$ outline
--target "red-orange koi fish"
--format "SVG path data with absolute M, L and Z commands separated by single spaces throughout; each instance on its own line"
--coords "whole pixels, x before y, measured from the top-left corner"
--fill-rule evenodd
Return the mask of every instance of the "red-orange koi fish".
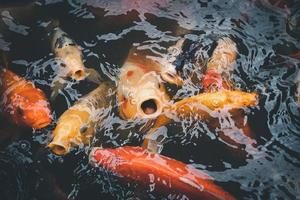
M 232 195 L 225 191 L 220 187 L 214 184 L 211 177 L 191 166 L 170 158 L 154 153 L 152 153 L 140 147 L 134 147 L 127 146 L 114 149 L 108 149 L 94 148 L 90 155 L 90 163 L 93 165 L 100 166 L 112 172 L 126 180 L 138 182 L 140 186 L 148 187 L 152 186 L 153 191 L 165 194 L 183 195 L 189 199 L 193 199 L 197 200 L 201 199 L 212 200 L 218 200 L 223 199 L 230 200 L 235 199 Z
M 45 127 L 50 124 L 52 120 L 51 115 L 50 107 L 45 95 L 41 90 L 36 88 L 33 83 L 28 81 L 7 69 L 0 69 L 0 110 L 3 115 L 15 124 L 21 126 L 25 126 L 34 128 L 39 129 Z

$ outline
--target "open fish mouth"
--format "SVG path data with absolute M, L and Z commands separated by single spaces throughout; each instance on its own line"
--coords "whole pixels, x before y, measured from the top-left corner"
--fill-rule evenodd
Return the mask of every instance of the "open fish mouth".
M 73 77 L 75 80 L 79 81 L 84 79 L 85 77 L 85 71 L 81 69 L 82 70 L 78 70 L 74 72 Z
M 143 100 L 139 105 L 138 110 L 139 108 L 139 113 L 145 118 L 154 118 L 161 114 L 162 110 L 162 103 L 159 99 L 155 98 L 150 98 Z

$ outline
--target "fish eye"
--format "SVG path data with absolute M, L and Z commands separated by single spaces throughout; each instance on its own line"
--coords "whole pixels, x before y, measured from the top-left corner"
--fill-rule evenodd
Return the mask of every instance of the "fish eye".
M 82 133 L 82 134 L 86 132 L 88 128 L 86 125 L 82 126 L 80 129 L 80 133 Z
M 17 107 L 16 111 L 19 116 L 23 116 L 24 115 L 24 111 L 21 107 Z

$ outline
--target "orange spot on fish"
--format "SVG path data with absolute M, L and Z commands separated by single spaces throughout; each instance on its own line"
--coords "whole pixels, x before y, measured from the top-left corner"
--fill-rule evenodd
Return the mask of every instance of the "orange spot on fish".
M 124 98 L 123 103 L 122 105 L 125 110 L 127 107 L 128 102 L 127 99 Z
M 127 72 L 127 76 L 129 77 L 133 75 L 135 73 L 131 70 Z

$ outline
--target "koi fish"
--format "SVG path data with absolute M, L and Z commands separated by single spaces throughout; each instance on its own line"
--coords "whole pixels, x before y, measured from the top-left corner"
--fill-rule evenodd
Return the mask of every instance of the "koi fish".
M 58 120 L 57 125 L 52 133 L 53 137 L 52 142 L 48 146 L 52 152 L 58 155 L 63 155 L 69 152 L 71 147 L 79 146 L 80 145 L 89 143 L 94 134 L 94 130 L 95 126 L 99 121 L 99 116 L 97 116 L 102 109 L 107 108 L 112 97 L 109 93 L 114 86 L 106 82 L 100 84 L 97 88 L 88 94 L 82 97 L 71 107 L 60 116 Z
M 163 108 L 169 100 L 165 87 L 162 82 L 161 77 L 169 82 L 176 83 L 180 81 L 180 77 L 165 69 L 157 62 L 147 58 L 143 55 L 131 52 L 128 57 L 123 66 L 119 78 L 119 82 L 117 90 L 117 96 L 119 104 L 119 113 L 123 119 L 146 118 L 155 118 L 161 113 Z
M 19 126 L 24 126 L 33 128 L 38 129 L 43 128 L 47 126 L 51 123 L 52 119 L 51 114 L 49 103 L 44 93 L 40 89 L 36 88 L 32 82 L 28 81 L 7 69 L 0 69 L 0 95 L 1 93 L 0 101 L 1 113 L 8 119 L 13 123 Z
M 203 78 L 202 79 L 202 85 L 205 91 L 213 90 L 214 89 L 218 90 L 222 88 L 229 89 L 231 88 L 231 84 L 224 77 L 224 76 L 228 76 L 233 70 L 233 64 L 236 59 L 237 51 L 236 44 L 229 38 L 226 37 L 219 40 L 216 48 L 213 52 L 212 56 L 209 60 L 207 65 L 207 69 Z
M 109 149 L 93 148 L 90 154 L 90 163 L 95 166 L 99 166 L 114 173 L 125 181 L 133 181 L 138 182 L 139 186 L 143 187 L 148 191 L 153 191 L 168 195 L 170 194 L 174 194 L 187 197 L 189 199 L 200 199 L 215 200 L 224 199 L 228 200 L 235 199 L 232 195 L 225 191 L 220 187 L 214 184 L 211 177 L 191 166 L 176 160 L 157 154 L 153 154 L 140 147 L 134 147 L 127 146 L 114 149 Z M 151 185 L 152 189 L 149 188 Z
M 239 109 L 244 107 L 253 106 L 257 105 L 257 95 L 254 93 L 248 93 L 240 91 L 221 90 L 221 91 L 210 93 L 202 93 L 198 95 L 184 99 L 173 104 L 169 106 L 164 109 L 164 113 L 159 116 L 156 120 L 153 126 L 146 135 L 143 143 L 143 147 L 153 152 L 157 152 L 159 145 L 156 140 L 155 136 L 155 132 L 159 127 L 164 126 L 169 123 L 173 120 L 179 120 L 183 118 L 187 118 L 193 116 L 194 119 L 197 118 L 204 121 L 209 121 L 213 119 L 218 117 L 217 112 L 224 108 L 231 109 Z
M 58 76 L 54 80 L 52 84 L 53 88 L 53 93 L 52 91 L 51 98 L 53 99 L 57 96 L 60 89 L 62 89 L 65 83 L 65 79 L 69 77 L 77 81 L 80 81 L 86 78 L 88 80 L 97 84 L 101 84 L 101 77 L 99 73 L 95 69 L 91 68 L 87 68 L 84 66 L 82 53 L 79 47 L 63 30 L 57 27 L 52 30 L 52 50 L 57 58 L 62 61 L 58 71 Z

